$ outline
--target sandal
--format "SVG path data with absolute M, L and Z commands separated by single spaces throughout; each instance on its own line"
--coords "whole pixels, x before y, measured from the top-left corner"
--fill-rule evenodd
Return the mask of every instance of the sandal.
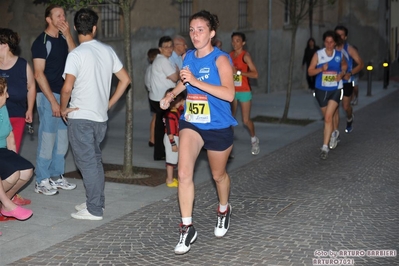
M 14 194 L 16 195 L 10 200 L 15 204 L 21 206 L 31 204 L 31 200 L 29 199 L 24 198 L 18 194 Z

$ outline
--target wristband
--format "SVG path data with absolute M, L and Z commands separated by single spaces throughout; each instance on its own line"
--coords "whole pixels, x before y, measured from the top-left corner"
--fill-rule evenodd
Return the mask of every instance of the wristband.
M 171 96 L 174 100 L 176 97 L 171 91 L 170 93 L 169 91 L 168 96 Z
M 172 145 L 175 144 L 175 140 L 173 139 L 169 139 L 169 140 Z
M 175 99 L 175 95 L 171 92 L 170 92 L 165 95 L 168 97 L 169 97 L 168 103 L 174 102 L 172 101 Z

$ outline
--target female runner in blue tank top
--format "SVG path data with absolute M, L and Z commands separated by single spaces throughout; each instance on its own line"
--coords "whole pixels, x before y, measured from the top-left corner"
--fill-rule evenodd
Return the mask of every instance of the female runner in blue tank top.
M 187 96 L 183 113 L 180 122 L 180 136 L 178 177 L 179 181 L 178 192 L 179 202 L 182 219 L 180 226 L 180 239 L 174 250 L 175 254 L 183 254 L 188 252 L 197 237 L 197 233 L 192 223 L 192 215 L 194 199 L 194 185 L 193 178 L 195 162 L 202 148 L 206 149 L 213 178 L 216 184 L 219 201 L 217 212 L 217 223 L 214 229 L 215 237 L 222 237 L 227 233 L 230 224 L 231 206 L 228 202 L 230 187 L 230 179 L 226 171 L 226 164 L 233 145 L 233 126 L 238 125 L 231 113 L 230 103 L 234 100 L 235 91 L 233 79 L 233 73 L 231 60 L 228 54 L 212 46 L 212 40 L 216 34 L 216 29 L 219 23 L 217 16 L 203 10 L 193 15 L 190 19 L 190 37 L 195 49 L 186 53 L 180 73 L 181 82 L 165 98 L 160 101 L 161 108 L 167 109 L 174 97 L 187 88 Z
M 329 150 L 328 144 L 336 146 L 337 139 L 332 139 L 333 125 L 333 115 L 337 109 L 342 97 L 342 78 L 345 74 L 347 69 L 347 64 L 341 52 L 336 50 L 335 47 L 341 39 L 336 34 L 334 31 L 328 31 L 323 34 L 323 39 L 325 48 L 318 50 L 314 55 L 308 69 L 308 73 L 311 77 L 316 75 L 315 93 L 315 97 L 319 104 L 324 118 L 324 133 L 323 144 L 320 156 L 323 160 L 327 158 Z

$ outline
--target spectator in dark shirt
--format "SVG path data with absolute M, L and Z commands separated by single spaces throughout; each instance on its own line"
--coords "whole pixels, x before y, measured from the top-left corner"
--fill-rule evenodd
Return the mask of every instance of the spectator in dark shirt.
M 303 58 L 302 63 L 302 67 L 303 69 L 306 64 L 306 70 L 308 69 L 313 56 L 316 52 L 316 51 L 320 49 L 318 45 L 317 47 L 315 40 L 311 37 L 308 41 L 305 49 Z M 309 76 L 307 70 L 306 72 L 306 77 L 309 89 L 314 90 L 315 88 L 315 76 Z

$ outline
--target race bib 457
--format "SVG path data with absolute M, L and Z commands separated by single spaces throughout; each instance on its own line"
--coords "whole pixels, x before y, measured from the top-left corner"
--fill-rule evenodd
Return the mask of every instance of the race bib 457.
M 187 122 L 198 123 L 208 123 L 211 121 L 210 114 L 210 110 L 207 95 L 197 94 L 188 94 L 186 100 L 186 109 L 184 117 Z

